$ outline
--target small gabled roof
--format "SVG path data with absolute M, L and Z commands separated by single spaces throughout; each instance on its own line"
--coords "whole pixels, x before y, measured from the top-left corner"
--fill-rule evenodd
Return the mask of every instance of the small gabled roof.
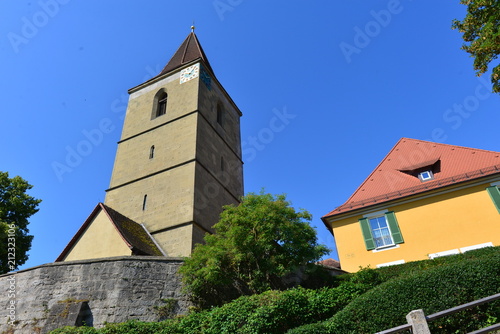
M 340 262 L 331 258 L 326 259 L 322 260 L 321 260 L 317 262 L 316 263 L 323 266 L 340 269 L 341 268 L 340 263 Z
M 213 71 L 200 43 L 195 33 L 191 32 L 187 37 L 173 56 L 167 64 L 163 69 L 159 75 L 162 75 L 178 68 L 184 65 L 197 59 L 202 59 L 206 65 L 210 70 L 213 74 Z
M 361 208 L 443 187 L 456 183 L 468 181 L 489 175 L 500 173 L 500 153 L 496 152 L 406 138 L 402 138 L 398 142 L 382 161 L 361 185 L 345 203 L 327 214 L 324 218 Z M 419 180 L 418 173 L 430 170 L 433 174 L 433 179 L 426 181 Z
M 118 232 L 126 244 L 131 250 L 131 254 L 138 255 L 165 256 L 163 252 L 157 245 L 153 238 L 145 228 L 143 225 L 137 223 L 113 209 L 100 202 L 92 212 L 56 260 L 56 262 L 63 261 L 67 255 L 82 236 L 99 212 L 104 211 L 107 216 Z

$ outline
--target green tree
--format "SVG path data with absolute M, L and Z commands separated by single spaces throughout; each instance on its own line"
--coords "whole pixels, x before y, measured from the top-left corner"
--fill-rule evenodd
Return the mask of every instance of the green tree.
M 284 288 L 282 278 L 301 267 L 312 263 L 330 251 L 326 246 L 318 244 L 315 230 L 309 224 L 312 215 L 304 210 L 296 211 L 286 199 L 284 194 L 275 196 L 261 192 L 260 194 L 251 193 L 242 198 L 242 204 L 225 206 L 218 223 L 214 225 L 215 234 L 205 236 L 205 244 L 196 246 L 191 256 L 180 269 L 187 290 L 203 306 L 219 305 L 240 296 L 263 292 L 267 290 Z
M 28 223 L 28 218 L 38 211 L 37 207 L 41 200 L 36 199 L 25 192 L 33 187 L 26 181 L 18 176 L 10 178 L 8 172 L 0 172 L 0 246 L 0 274 L 2 274 L 16 269 L 21 265 L 25 263 L 28 258 L 27 253 L 31 247 L 33 236 L 29 235 Z
M 460 3 L 467 6 L 467 13 L 465 17 L 462 21 L 454 20 L 452 26 L 453 29 L 458 29 L 463 35 L 463 39 L 466 43 L 461 47 L 474 58 L 473 66 L 478 76 L 480 76 L 486 72 L 490 63 L 497 58 L 500 52 L 500 0 L 461 0 Z M 493 92 L 500 93 L 500 65 L 496 65 L 492 70 L 491 81 L 493 85 Z

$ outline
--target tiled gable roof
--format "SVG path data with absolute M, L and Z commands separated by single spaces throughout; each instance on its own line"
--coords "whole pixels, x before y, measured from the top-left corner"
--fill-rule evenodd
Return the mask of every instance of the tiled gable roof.
M 324 218 L 368 206 L 446 186 L 455 183 L 472 180 L 488 175 L 500 173 L 500 152 L 482 150 L 406 138 L 402 138 L 347 201 L 341 206 L 327 214 Z M 418 177 L 418 173 L 427 170 L 433 171 L 434 179 L 422 182 Z
M 147 231 L 146 231 L 144 226 L 137 223 L 106 205 L 101 203 L 112 222 L 114 224 L 118 231 L 125 240 L 132 251 L 134 255 L 149 255 L 162 256 L 163 254 Z
M 187 37 L 173 56 L 164 68 L 159 75 L 162 75 L 178 68 L 194 60 L 198 59 L 202 59 L 207 67 L 213 72 L 209 63 L 208 59 L 205 54 L 197 37 L 193 31 Z
M 128 247 L 130 248 L 133 255 L 141 255 L 164 256 L 163 252 L 157 245 L 150 234 L 146 230 L 144 226 L 137 223 L 102 203 L 99 203 L 92 212 L 56 260 L 56 262 L 63 261 L 71 250 L 88 228 L 100 211 L 104 211 Z

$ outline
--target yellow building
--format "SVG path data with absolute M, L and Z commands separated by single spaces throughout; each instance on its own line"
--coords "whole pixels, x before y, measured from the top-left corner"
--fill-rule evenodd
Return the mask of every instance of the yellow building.
M 335 239 L 342 269 L 351 272 L 357 271 L 362 267 L 378 267 L 460 253 L 483 247 L 500 245 L 500 153 L 463 147 L 402 138 L 348 200 L 344 204 L 322 217 L 323 221 L 333 234 Z
M 224 205 L 238 204 L 243 193 L 243 179 L 240 136 L 240 122 L 241 112 L 216 78 L 196 35 L 191 32 L 159 75 L 129 90 L 129 100 L 121 138 L 119 142 L 110 184 L 104 204 L 99 204 L 56 261 L 63 261 L 138 254 L 144 255 L 189 256 L 195 245 L 203 242 L 204 234 L 213 232 L 212 227 L 217 221 Z

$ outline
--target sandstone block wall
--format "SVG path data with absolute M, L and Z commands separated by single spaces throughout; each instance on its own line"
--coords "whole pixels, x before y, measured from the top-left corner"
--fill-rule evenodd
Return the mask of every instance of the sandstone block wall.
M 84 322 L 97 327 L 103 326 L 105 322 L 122 322 L 132 319 L 147 321 L 156 321 L 165 317 L 165 307 L 173 305 L 171 316 L 186 313 L 190 304 L 186 296 L 181 293 L 181 281 L 177 271 L 184 261 L 180 258 L 142 257 L 120 257 L 66 262 L 52 263 L 0 276 L 0 284 L 4 291 L 0 296 L 0 333 L 46 333 L 56 320 L 60 322 L 65 314 L 53 311 L 65 306 L 61 309 L 68 309 L 75 303 L 87 303 L 89 311 L 85 306 Z M 14 296 L 9 291 L 14 291 Z

